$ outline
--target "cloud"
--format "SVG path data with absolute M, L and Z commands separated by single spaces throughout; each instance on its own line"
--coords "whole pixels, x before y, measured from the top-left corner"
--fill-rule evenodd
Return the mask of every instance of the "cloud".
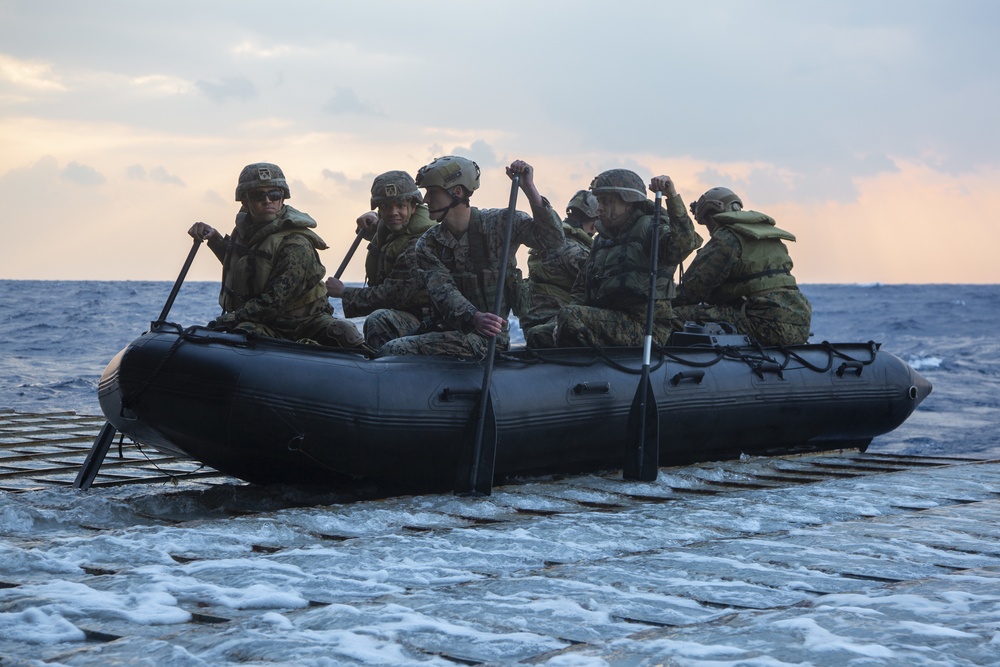
M 160 183 L 171 185 L 185 186 L 184 181 L 175 175 L 169 174 L 163 166 L 158 166 L 150 169 L 150 180 Z
M 324 110 L 333 115 L 356 114 L 364 115 L 383 116 L 384 114 L 370 104 L 362 101 L 354 90 L 350 88 L 341 86 L 337 86 L 333 95 L 324 106 Z
M 450 154 L 457 156 L 465 157 L 474 161 L 483 169 L 494 168 L 504 165 L 506 161 L 499 158 L 495 150 L 490 144 L 483 140 L 475 140 L 467 147 L 457 146 L 453 148 Z
M 129 166 L 126 170 L 126 177 L 131 180 L 149 181 L 171 185 L 186 186 L 185 182 L 180 178 L 167 172 L 166 168 L 162 166 L 157 166 L 147 171 L 145 167 L 140 164 L 136 164 Z
M 6 81 L 17 86 L 32 89 L 38 91 L 53 91 L 58 92 L 67 90 L 65 86 L 52 72 L 52 66 L 47 63 L 41 63 L 18 59 L 4 54 L 0 54 L 0 81 Z
M 345 173 L 341 171 L 334 171 L 325 168 L 321 171 L 323 178 L 333 180 L 339 184 L 346 184 L 349 180 Z
M 231 201 L 224 198 L 217 191 L 209 190 L 203 194 L 202 200 L 205 204 L 214 205 L 225 205 L 231 203 Z
M 108 181 L 101 173 L 92 167 L 72 161 L 60 172 L 60 179 L 79 185 L 90 186 L 103 184 Z
M 234 76 L 212 81 L 198 80 L 195 85 L 199 91 L 211 100 L 217 103 L 223 103 L 230 99 L 241 101 L 247 101 L 257 96 L 257 90 L 253 83 L 243 76 Z

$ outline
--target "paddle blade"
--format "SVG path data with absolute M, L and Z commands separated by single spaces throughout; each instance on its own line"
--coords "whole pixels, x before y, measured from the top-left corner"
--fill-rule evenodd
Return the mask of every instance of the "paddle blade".
M 487 391 L 480 399 L 486 401 L 485 405 L 479 405 L 479 418 L 473 424 L 475 441 L 472 447 L 464 447 L 459 451 L 463 459 L 459 464 L 454 493 L 461 495 L 474 495 L 489 496 L 492 491 L 498 435 L 495 409 L 492 400 L 492 392 Z
M 627 480 L 640 481 L 655 481 L 658 471 L 659 435 L 659 416 L 655 398 L 648 374 L 648 370 L 644 368 L 644 374 L 637 390 L 630 410 L 627 430 L 625 455 L 623 463 L 623 478 Z
M 110 422 L 106 422 L 92 446 L 73 483 L 73 487 L 84 491 L 88 490 L 95 479 L 117 432 Z

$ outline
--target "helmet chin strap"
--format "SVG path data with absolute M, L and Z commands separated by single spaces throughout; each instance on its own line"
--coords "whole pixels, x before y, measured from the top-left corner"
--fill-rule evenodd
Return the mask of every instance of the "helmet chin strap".
M 442 214 L 440 219 L 443 219 L 451 209 L 461 204 L 470 205 L 470 200 L 468 196 L 458 197 L 449 191 L 447 191 L 452 200 L 450 204 L 441 208 L 429 210 L 429 215 L 433 217 L 439 213 Z

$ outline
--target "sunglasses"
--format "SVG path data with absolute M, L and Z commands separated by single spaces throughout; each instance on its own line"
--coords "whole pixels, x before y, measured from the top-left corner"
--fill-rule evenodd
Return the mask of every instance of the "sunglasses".
M 279 190 L 272 190 L 268 191 L 251 191 L 249 194 L 249 199 L 253 202 L 261 202 L 267 199 L 273 202 L 278 202 L 284 198 L 283 192 Z

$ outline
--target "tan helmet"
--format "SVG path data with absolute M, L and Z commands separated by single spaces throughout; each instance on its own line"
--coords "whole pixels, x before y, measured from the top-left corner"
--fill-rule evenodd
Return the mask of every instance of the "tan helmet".
M 715 187 L 705 192 L 696 202 L 690 204 L 690 209 L 696 220 L 703 222 L 706 218 L 722 212 L 742 210 L 743 204 L 740 198 L 730 189 L 723 187 Z
M 567 217 L 573 221 L 582 222 L 587 222 L 598 218 L 598 204 L 595 196 L 588 190 L 580 190 L 570 199 L 566 209 Z
M 466 158 L 457 156 L 443 156 L 435 159 L 418 171 L 415 181 L 416 185 L 421 188 L 438 187 L 448 190 L 457 185 L 462 185 L 469 195 L 480 186 L 480 168 L 475 162 Z
M 624 169 L 612 169 L 601 173 L 593 179 L 590 185 L 590 191 L 596 196 L 604 194 L 618 194 L 625 202 L 639 202 L 647 199 L 647 192 L 644 182 L 635 172 Z
M 281 168 L 274 164 L 262 162 L 250 164 L 244 167 L 240 174 L 235 194 L 236 201 L 242 201 L 246 198 L 248 190 L 256 188 L 281 188 L 285 199 L 290 199 L 290 191 Z
M 381 174 L 374 179 L 371 190 L 371 209 L 376 209 L 382 205 L 397 201 L 411 200 L 418 204 L 423 202 L 423 198 L 413 178 L 405 171 L 394 170 Z

